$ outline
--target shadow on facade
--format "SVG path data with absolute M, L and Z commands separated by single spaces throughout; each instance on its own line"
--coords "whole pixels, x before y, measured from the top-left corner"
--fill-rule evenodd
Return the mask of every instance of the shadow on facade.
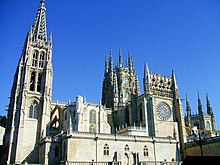
M 220 162 L 220 156 L 187 156 L 183 161 L 182 165 L 188 165 L 203 164 L 210 164 L 214 162 L 216 162 L 214 163 Z

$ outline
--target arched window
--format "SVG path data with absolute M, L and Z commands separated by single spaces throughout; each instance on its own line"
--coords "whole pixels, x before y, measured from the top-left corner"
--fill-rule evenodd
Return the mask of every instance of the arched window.
M 42 77 L 42 73 L 40 73 L 38 74 L 37 85 L 37 92 L 40 92 L 41 90 L 41 85 Z
M 210 123 L 209 121 L 206 121 L 206 128 L 209 129 L 211 128 Z
M 38 104 L 35 102 L 33 102 L 30 107 L 29 112 L 29 118 L 37 118 L 37 116 Z
M 95 110 L 91 110 L 90 113 L 90 124 L 96 124 L 96 111 Z
M 126 143 L 126 145 L 124 149 L 125 151 L 129 151 L 129 147 Z
M 109 145 L 107 144 L 105 144 L 104 149 L 104 153 L 103 151 L 104 155 L 109 155 Z
M 145 144 L 143 151 L 143 155 L 145 156 L 148 156 L 148 148 Z
M 33 54 L 32 65 L 33 67 L 37 67 L 38 56 L 38 52 L 36 50 Z
M 89 132 L 94 133 L 96 132 L 96 128 L 95 125 L 90 125 Z
M 55 158 L 59 157 L 59 150 L 58 146 L 56 146 L 54 152 L 54 156 Z
M 40 53 L 39 64 L 39 68 L 43 68 L 44 66 L 45 53 L 43 52 Z
M 31 74 L 30 85 L 30 91 L 34 91 L 35 89 L 35 82 L 36 72 L 32 72 Z

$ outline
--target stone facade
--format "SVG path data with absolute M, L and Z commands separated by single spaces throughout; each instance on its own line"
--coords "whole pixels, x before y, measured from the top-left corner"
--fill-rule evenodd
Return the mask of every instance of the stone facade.
M 144 76 L 143 80 L 144 88 L 144 93 L 140 95 L 140 88 L 138 78 L 135 72 L 133 57 L 129 51 L 126 65 L 123 64 L 122 51 L 119 51 L 119 58 L 118 65 L 113 68 L 112 51 L 110 51 L 109 59 L 106 57 L 102 94 L 102 102 L 98 104 L 86 102 L 81 96 L 77 96 L 75 102 L 61 103 L 52 101 L 52 82 L 53 78 L 52 57 L 52 34 L 47 40 L 46 15 L 46 9 L 44 0 L 41 0 L 35 21 L 27 36 L 23 51 L 15 74 L 12 88 L 8 113 L 8 121 L 4 139 L 4 151 L 2 163 L 7 164 L 35 163 L 46 164 L 64 164 L 68 162 L 91 162 L 92 160 L 98 162 L 119 162 L 122 164 L 137 164 L 138 162 L 155 161 L 178 161 L 184 158 L 184 144 L 186 141 L 186 135 L 184 117 L 182 105 L 179 95 L 177 83 L 174 72 L 169 76 L 161 75 L 150 72 L 147 63 L 144 67 Z

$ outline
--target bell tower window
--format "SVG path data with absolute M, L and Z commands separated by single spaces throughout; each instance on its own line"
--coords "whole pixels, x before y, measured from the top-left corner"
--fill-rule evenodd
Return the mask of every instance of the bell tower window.
M 29 118 L 37 118 L 37 114 L 38 104 L 35 102 L 33 102 L 30 107 L 29 112 Z
M 44 67 L 44 63 L 45 53 L 43 52 L 41 52 L 39 60 L 39 68 L 43 68 Z
M 36 50 L 33 54 L 32 65 L 33 67 L 37 67 L 38 56 L 38 52 Z
M 32 72 L 31 74 L 30 87 L 30 91 L 34 91 L 35 89 L 35 82 L 36 72 Z
M 41 87 L 42 77 L 42 73 L 40 73 L 38 74 L 37 87 L 37 92 L 40 92 L 41 91 Z

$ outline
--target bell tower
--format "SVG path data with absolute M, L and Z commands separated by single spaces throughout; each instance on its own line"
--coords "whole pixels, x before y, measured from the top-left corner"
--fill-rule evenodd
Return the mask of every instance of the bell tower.
M 33 163 L 37 163 L 39 155 L 39 141 L 46 136 L 46 126 L 50 119 L 50 110 L 52 91 L 52 80 L 53 76 L 52 61 L 52 35 L 48 38 L 46 22 L 46 12 L 45 1 L 41 0 L 40 3 L 35 20 L 30 30 L 27 35 L 20 59 L 16 71 L 12 87 L 8 112 L 8 123 L 6 129 L 4 140 L 4 146 L 5 152 L 3 160 L 5 164 L 19 164 L 24 162 Z

